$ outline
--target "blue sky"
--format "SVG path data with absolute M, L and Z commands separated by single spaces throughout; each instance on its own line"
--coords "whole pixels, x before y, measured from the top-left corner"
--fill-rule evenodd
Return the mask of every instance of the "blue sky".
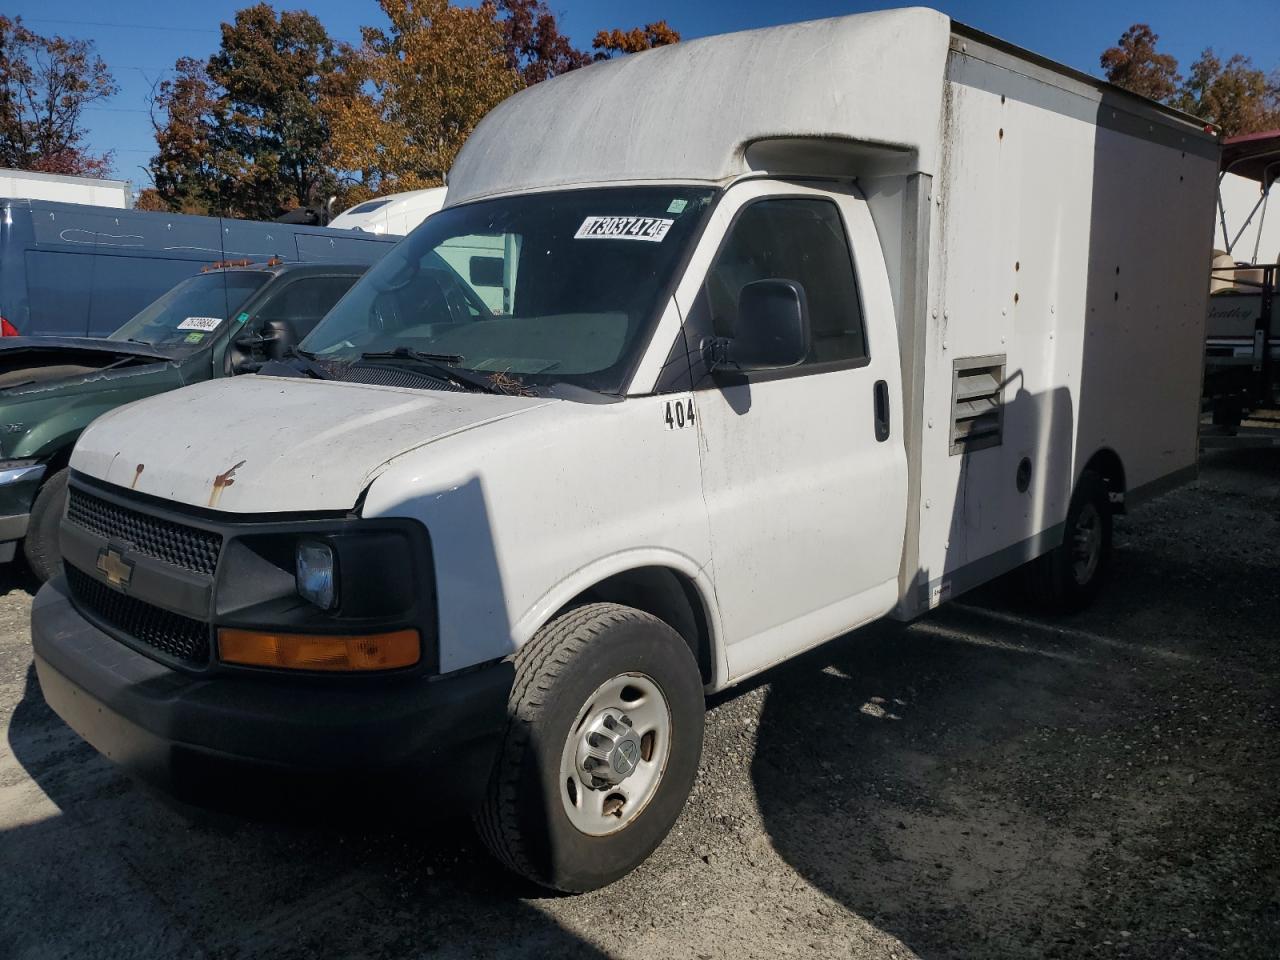
M 1069 3 L 1028 0 L 957 0 L 936 5 L 956 19 L 1080 69 L 1097 74 L 1099 52 L 1113 44 L 1129 23 L 1148 22 L 1161 35 L 1161 46 L 1187 67 L 1206 45 L 1222 53 L 1242 52 L 1268 71 L 1280 68 L 1280 18 L 1273 0 L 1164 0 L 1081 0 Z M 94 0 L 7 0 L 5 13 L 21 15 L 34 30 L 93 39 L 121 85 L 120 94 L 87 115 L 93 149 L 115 151 L 115 174 L 140 186 L 148 182 L 143 168 L 155 147 L 146 107 L 152 82 L 164 77 L 178 56 L 207 56 L 218 46 L 218 25 L 247 2 L 173 0 L 163 5 L 151 0 L 116 0 L 108 5 Z M 760 0 L 549 0 L 564 29 L 579 46 L 586 47 L 597 29 L 617 26 L 630 27 L 664 17 L 687 38 L 790 21 L 824 17 L 895 5 L 892 0 L 792 0 L 788 3 Z M 374 0 L 311 0 L 307 3 L 276 2 L 277 8 L 310 8 L 337 38 L 355 41 L 361 24 L 380 24 L 383 18 Z

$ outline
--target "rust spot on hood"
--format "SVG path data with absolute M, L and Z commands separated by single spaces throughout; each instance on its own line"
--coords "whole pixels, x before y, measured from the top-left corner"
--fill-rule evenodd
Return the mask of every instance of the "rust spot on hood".
M 145 468 L 144 464 L 140 463 L 136 466 L 134 478 L 131 485 L 131 489 L 136 489 L 138 481 Z
M 225 472 L 217 475 L 214 479 L 213 487 L 211 493 L 208 504 L 209 507 L 215 507 L 219 500 L 222 492 L 224 488 L 228 487 L 234 483 L 233 476 L 238 469 L 247 461 L 242 460 L 232 466 Z

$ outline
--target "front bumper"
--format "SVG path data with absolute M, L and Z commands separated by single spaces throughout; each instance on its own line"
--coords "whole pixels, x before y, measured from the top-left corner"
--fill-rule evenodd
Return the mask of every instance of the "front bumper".
M 138 776 L 183 794 L 181 776 L 207 759 L 317 773 L 349 771 L 387 772 L 420 778 L 427 770 L 444 774 L 432 780 L 432 795 L 450 806 L 474 807 L 486 785 L 507 719 L 507 700 L 514 676 L 511 663 L 500 663 L 453 677 L 364 677 L 330 683 L 328 678 L 194 677 L 167 667 L 127 647 L 88 622 L 72 605 L 63 576 L 40 589 L 32 609 L 32 638 L 38 679 L 49 706 L 73 729 L 99 751 Z
M 0 562 L 7 562 L 13 559 L 19 541 L 26 535 L 30 511 L 46 470 L 44 465 L 21 461 L 0 462 Z

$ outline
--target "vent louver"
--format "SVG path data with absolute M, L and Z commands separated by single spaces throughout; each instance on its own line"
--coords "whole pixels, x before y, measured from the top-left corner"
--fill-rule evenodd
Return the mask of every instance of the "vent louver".
M 1002 441 L 1004 376 L 1006 356 L 1000 355 L 955 360 L 953 367 L 953 383 L 950 451 L 952 456 L 1000 445 Z

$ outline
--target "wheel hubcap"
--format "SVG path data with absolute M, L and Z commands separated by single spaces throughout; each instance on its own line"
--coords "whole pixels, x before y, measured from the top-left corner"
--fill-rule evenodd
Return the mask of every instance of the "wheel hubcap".
M 623 674 L 601 685 L 578 713 L 563 748 L 560 766 L 560 792 L 565 812 L 576 828 L 589 835 L 605 835 L 621 829 L 643 810 L 656 792 L 670 752 L 670 711 L 662 691 L 652 679 L 642 674 Z
M 1077 584 L 1082 586 L 1089 582 L 1096 572 L 1100 560 L 1102 543 L 1102 518 L 1094 504 L 1090 503 L 1083 507 L 1077 519 L 1072 535 L 1073 574 Z

